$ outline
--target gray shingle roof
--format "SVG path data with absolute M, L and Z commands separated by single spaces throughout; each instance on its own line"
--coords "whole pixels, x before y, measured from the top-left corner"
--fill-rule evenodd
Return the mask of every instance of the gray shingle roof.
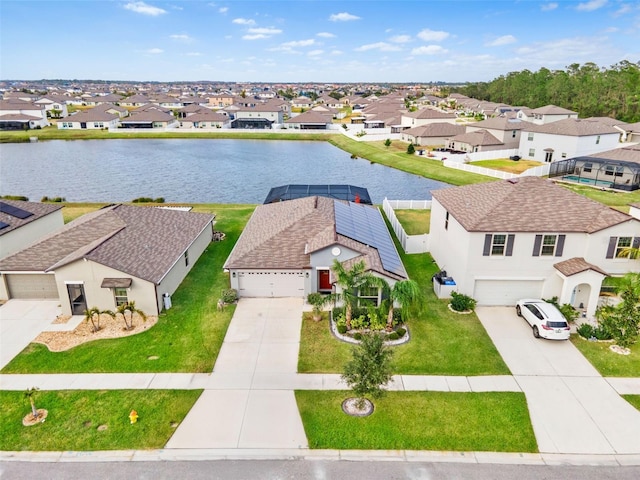
M 622 161 L 632 162 L 640 164 L 640 144 L 634 144 L 630 145 L 627 145 L 623 147 L 594 154 L 588 155 L 588 157 Z
M 589 270 L 593 270 L 606 276 L 609 276 L 605 271 L 594 265 L 589 263 L 582 257 L 575 257 L 555 264 L 554 265 L 555 268 L 566 277 L 570 276 Z
M 424 108 L 417 111 L 404 114 L 404 116 L 417 119 L 453 119 L 457 118 L 455 114 L 444 112 L 430 108 Z
M 147 207 L 137 207 L 126 205 L 115 205 L 87 214 L 72 222 L 33 245 L 0 261 L 0 271 L 44 271 L 51 270 L 83 258 L 108 266 L 129 275 L 158 284 L 197 236 L 213 221 L 213 215 Z
M 513 118 L 509 118 L 504 116 L 490 118 L 474 123 L 469 124 L 468 127 L 476 127 L 486 129 L 490 129 L 507 131 L 518 130 L 531 126 L 532 124 L 528 122 Z
M 530 125 L 522 130 L 530 132 L 569 136 L 582 136 L 612 134 L 619 134 L 620 131 L 610 126 L 598 122 L 573 118 L 565 119 L 542 125 Z
M 1 222 L 10 226 L 0 229 L 0 236 L 52 213 L 61 209 L 63 205 L 49 204 L 45 203 L 0 199 L 0 202 L 10 205 L 33 214 L 32 216 L 22 219 L 16 217 L 0 211 L 0 222 Z
M 403 133 L 417 137 L 449 137 L 465 133 L 465 127 L 461 125 L 458 125 L 446 122 L 437 122 L 404 130 Z
M 533 114 L 552 115 L 573 114 L 578 113 L 564 108 L 553 105 L 547 105 L 542 107 L 531 110 Z
M 483 129 L 481 130 L 465 133 L 451 137 L 450 140 L 458 142 L 467 144 L 473 146 L 496 145 L 502 145 L 503 143 L 490 133 L 486 130 Z
M 480 232 L 569 232 L 592 233 L 628 221 L 633 217 L 565 189 L 548 180 L 532 176 L 509 180 L 477 184 L 432 191 L 432 195 L 467 231 Z

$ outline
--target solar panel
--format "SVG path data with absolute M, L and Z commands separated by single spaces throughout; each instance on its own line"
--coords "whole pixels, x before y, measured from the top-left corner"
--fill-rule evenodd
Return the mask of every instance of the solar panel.
M 385 270 L 406 277 L 406 272 L 383 219 L 378 209 L 361 204 L 334 202 L 334 209 L 336 221 L 336 233 L 342 235 L 377 249 Z
M 0 230 L 4 229 L 5 228 L 10 226 L 10 225 L 4 222 L 1 222 L 0 220 Z
M 7 214 L 20 219 L 25 219 L 33 215 L 33 213 L 27 211 L 0 201 L 0 212 Z

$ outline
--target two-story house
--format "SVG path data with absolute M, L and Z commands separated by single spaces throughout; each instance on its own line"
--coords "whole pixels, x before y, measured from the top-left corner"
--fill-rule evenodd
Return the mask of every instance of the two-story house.
M 504 149 L 515 149 L 519 147 L 521 131 L 532 124 L 515 118 L 509 118 L 506 116 L 499 116 L 486 119 L 479 122 L 473 123 L 466 126 L 466 133 L 475 132 L 479 130 L 485 130 L 502 143 Z
M 638 260 L 617 257 L 623 248 L 640 245 L 640 221 L 636 218 L 572 192 L 548 180 L 537 177 L 524 177 L 502 181 L 485 183 L 432 191 L 433 195 L 430 225 L 430 251 L 437 263 L 456 282 L 458 291 L 476 299 L 480 305 L 513 305 L 520 298 L 549 298 L 557 296 L 560 303 L 570 303 L 590 317 L 594 315 L 603 279 L 608 275 L 622 275 L 640 268 Z

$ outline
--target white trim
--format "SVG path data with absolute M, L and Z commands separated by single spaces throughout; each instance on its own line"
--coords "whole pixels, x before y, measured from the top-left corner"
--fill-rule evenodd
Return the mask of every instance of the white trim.
M 65 285 L 69 285 L 78 284 L 84 285 L 84 281 L 75 281 L 71 280 L 73 281 L 64 281 Z

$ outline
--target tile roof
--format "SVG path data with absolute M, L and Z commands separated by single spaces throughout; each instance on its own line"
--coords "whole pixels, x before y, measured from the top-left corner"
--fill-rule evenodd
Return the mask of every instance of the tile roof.
M 531 176 L 508 180 L 477 184 L 431 191 L 432 195 L 467 231 L 480 232 L 569 232 L 592 233 L 633 219 L 629 215 L 572 192 L 546 179 Z
M 70 223 L 31 246 L 0 261 L 0 271 L 49 271 L 83 258 L 96 262 L 127 274 L 158 284 L 188 247 L 213 220 L 213 215 L 147 207 L 138 207 L 126 205 L 113 205 L 85 215 Z
M 606 272 L 594 265 L 589 263 L 582 257 L 575 257 L 564 261 L 554 264 L 554 267 L 561 273 L 565 276 L 568 277 L 588 270 L 592 270 L 602 274 L 602 275 L 609 276 Z
M 404 278 L 384 270 L 381 257 L 377 249 L 336 233 L 336 223 L 334 205 L 335 199 L 314 196 L 274 203 L 261 205 L 257 207 L 226 262 L 223 268 L 244 269 L 297 269 L 308 268 L 310 264 L 310 253 L 335 244 L 341 245 L 361 253 L 367 264 L 374 270 L 395 279 Z M 360 205 L 364 208 L 376 208 Z M 384 222 L 381 216 L 379 221 Z
M 604 135 L 605 134 L 620 134 L 620 131 L 608 125 L 594 121 L 572 118 L 565 119 L 542 125 L 531 125 L 522 130 L 529 132 L 542 133 L 557 135 L 574 136 Z
M 0 199 L 1 202 L 31 213 L 34 214 L 24 219 L 21 219 L 6 213 L 0 211 L 0 222 L 1 222 L 10 226 L 0 229 L 0 236 L 52 213 L 61 209 L 63 205 L 34 202 L 10 200 L 6 199 Z

